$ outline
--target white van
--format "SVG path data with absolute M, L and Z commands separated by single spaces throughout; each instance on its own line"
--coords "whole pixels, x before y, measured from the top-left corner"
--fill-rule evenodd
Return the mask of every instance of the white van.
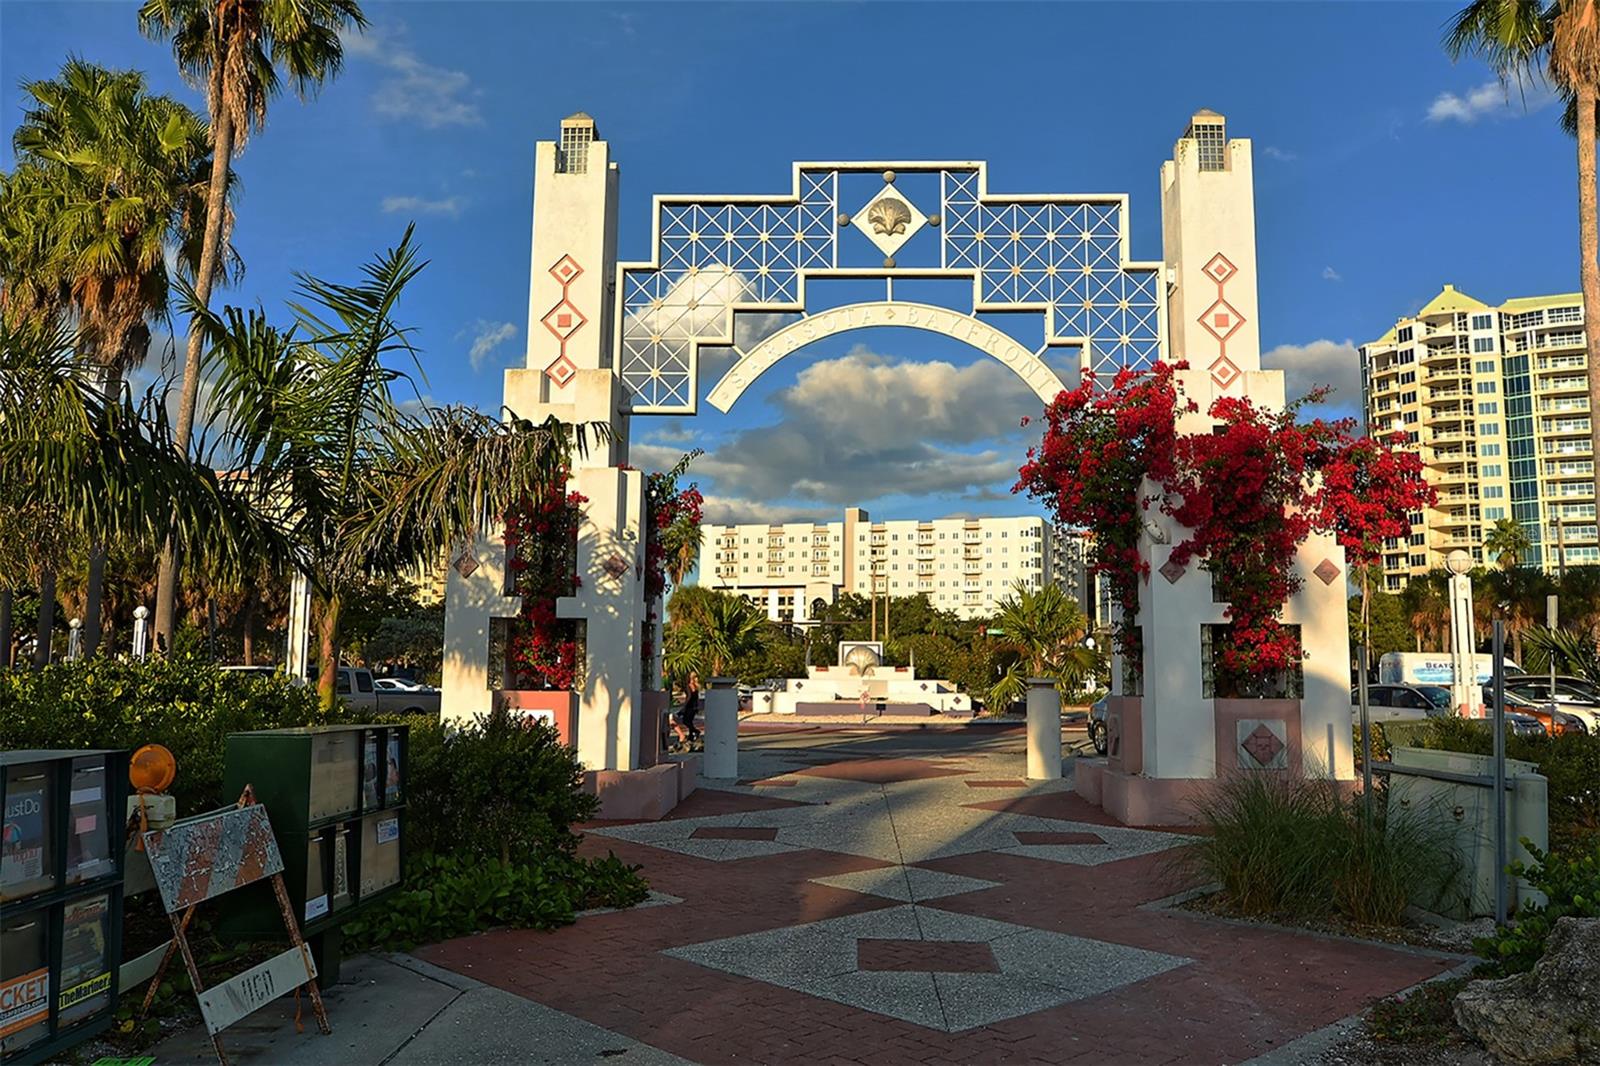
M 1451 685 L 1455 679 L 1452 658 L 1448 652 L 1390 652 L 1381 656 L 1378 665 L 1378 684 Z M 1474 654 L 1477 684 L 1487 684 L 1493 679 L 1493 655 L 1484 653 Z M 1523 674 L 1523 669 L 1508 658 L 1504 662 L 1506 675 Z

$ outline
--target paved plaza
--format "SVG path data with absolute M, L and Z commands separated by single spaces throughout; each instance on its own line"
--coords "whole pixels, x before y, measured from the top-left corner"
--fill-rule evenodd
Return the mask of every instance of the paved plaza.
M 1285 1045 L 1349 1016 L 1372 1000 L 1449 970 L 1457 961 L 1446 956 L 1215 920 L 1170 906 L 1169 898 L 1193 886 L 1177 859 L 1187 838 L 1182 832 L 1122 829 L 1071 793 L 1067 782 L 1025 783 L 1022 736 L 1015 730 L 880 733 L 798 729 L 742 736 L 739 783 L 703 787 L 664 822 L 592 825 L 584 849 L 640 864 L 663 905 L 591 916 L 555 933 L 499 931 L 420 949 L 420 959 L 569 1018 L 591 1035 L 576 1059 L 663 1053 L 700 1063 L 763 1062 L 1240 1062 L 1281 1052 Z M 611 1032 L 615 1048 L 596 1052 L 593 1033 Z M 536 1056 L 575 1061 L 549 1046 Z

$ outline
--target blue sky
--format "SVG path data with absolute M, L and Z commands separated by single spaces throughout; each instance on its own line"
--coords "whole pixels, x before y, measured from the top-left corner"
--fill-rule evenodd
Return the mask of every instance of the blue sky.
M 992 192 L 1129 192 L 1133 257 L 1160 258 L 1158 171 L 1191 112 L 1207 106 L 1228 115 L 1230 134 L 1255 140 L 1262 338 L 1268 364 L 1291 369 L 1291 387 L 1335 383 L 1335 409 L 1355 410 L 1354 348 L 1451 282 L 1484 300 L 1577 288 L 1573 148 L 1541 93 L 1509 103 L 1480 63 L 1450 64 L 1437 43 L 1453 4 L 671 4 L 367 3 L 370 33 L 350 50 L 344 74 L 310 104 L 282 97 L 235 167 L 243 184 L 234 239 L 248 273 L 223 299 L 281 310 L 296 271 L 343 278 L 415 220 L 429 267 L 410 290 L 400 316 L 415 328 L 431 398 L 497 408 L 503 367 L 519 363 L 525 342 L 532 143 L 555 136 L 559 118 L 580 108 L 594 115 L 622 170 L 621 257 L 646 258 L 654 193 L 786 193 L 794 159 L 987 159 Z M 832 338 L 782 360 L 725 416 L 704 404 L 695 419 L 635 419 L 636 458 L 660 466 L 693 445 L 708 452 L 695 468 L 716 520 L 803 520 L 861 503 L 878 518 L 1037 511 L 1008 492 L 1029 437 L 1017 424 L 1038 406 L 992 359 L 928 333 L 881 330 Z M 132 3 L 34 3 L 0 2 L 0 100 L 8 135 L 21 115 L 21 81 L 53 75 L 67 55 L 148 72 L 153 88 L 204 104 L 177 75 L 167 48 L 138 36 Z

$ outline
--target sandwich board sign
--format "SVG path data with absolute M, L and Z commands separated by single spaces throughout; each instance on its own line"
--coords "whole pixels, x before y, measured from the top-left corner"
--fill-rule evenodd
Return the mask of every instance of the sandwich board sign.
M 166 828 L 144 831 L 142 838 L 156 886 L 175 932 L 147 993 L 143 1010 L 147 1012 L 174 951 L 183 956 L 214 1049 L 223 1066 L 229 1063 L 218 1036 L 222 1030 L 289 991 L 307 987 L 321 1032 L 332 1033 L 315 978 L 317 969 L 301 934 L 282 879 L 283 862 L 264 806 L 256 804 L 248 785 L 237 805 L 179 821 Z M 281 909 L 291 948 L 208 989 L 204 988 L 185 932 L 198 904 L 264 879 L 270 879 Z

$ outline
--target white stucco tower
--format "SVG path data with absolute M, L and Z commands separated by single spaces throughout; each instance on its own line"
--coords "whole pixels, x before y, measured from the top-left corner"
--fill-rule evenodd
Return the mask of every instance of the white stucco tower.
M 1284 607 L 1283 623 L 1299 627 L 1304 657 L 1298 695 L 1287 690 L 1281 698 L 1225 699 L 1213 694 L 1207 660 L 1213 628 L 1226 622 L 1227 604 L 1216 600 L 1210 575 L 1196 560 L 1181 568 L 1170 557 L 1189 532 L 1154 508 L 1148 511 L 1139 551 L 1151 572 L 1141 589 L 1137 632 L 1142 643 L 1142 670 L 1116 658 L 1109 720 L 1110 754 L 1106 768 L 1078 766 L 1078 789 L 1129 824 L 1176 824 L 1194 819 L 1193 801 L 1215 778 L 1242 771 L 1268 770 L 1347 780 L 1353 778 L 1352 743 L 1347 694 L 1349 654 L 1344 553 L 1331 536 L 1314 534 L 1302 545 L 1295 566 L 1302 587 Z M 1281 409 L 1286 401 L 1283 372 L 1261 369 L 1251 145 L 1247 139 L 1227 139 L 1224 116 L 1202 109 L 1192 119 L 1161 171 L 1169 356 L 1190 366 L 1178 375 L 1184 394 L 1199 410 L 1178 415 L 1179 433 L 1208 432 L 1213 422 L 1205 413 L 1219 395 L 1243 396 L 1262 408 Z
M 587 498 L 578 547 L 578 593 L 557 602 L 558 616 L 581 621 L 587 645 L 606 653 L 590 656 L 570 711 L 541 705 L 523 708 L 551 712 L 588 769 L 631 770 L 641 763 L 641 641 L 644 612 L 642 569 L 643 474 L 619 468 L 627 459 L 627 419 L 617 378 L 612 369 L 618 171 L 590 116 L 580 113 L 561 121 L 560 140 L 536 143 L 526 365 L 505 371 L 504 402 L 509 414 L 538 422 L 552 416 L 586 429 L 587 449 L 576 457 L 569 487 Z M 492 619 L 515 616 L 520 599 L 507 593 L 505 549 L 499 529 L 474 547 L 476 569 L 458 565 L 448 577 L 443 712 L 446 718 L 468 718 L 488 711 L 493 703 L 487 658 Z

